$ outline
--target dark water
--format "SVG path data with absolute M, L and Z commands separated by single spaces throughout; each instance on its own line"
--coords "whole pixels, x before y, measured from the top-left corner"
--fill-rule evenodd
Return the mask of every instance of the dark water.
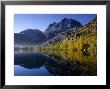
M 80 53 L 76 54 L 71 52 L 64 51 L 66 52 L 60 51 L 62 52 L 54 51 L 50 50 L 52 51 L 33 52 L 18 52 L 16 53 L 15 51 L 14 58 L 14 75 L 17 76 L 90 76 L 88 75 L 92 76 L 97 75 L 96 61 L 95 57 L 93 56 L 85 56 L 83 55 L 82 57 L 82 53 L 80 56 Z M 91 59 L 93 59 L 94 57 L 94 60 Z

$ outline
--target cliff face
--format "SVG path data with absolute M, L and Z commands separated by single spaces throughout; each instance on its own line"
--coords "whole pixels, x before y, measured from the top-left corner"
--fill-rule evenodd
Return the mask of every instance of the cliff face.
M 82 24 L 79 22 L 73 19 L 63 18 L 65 19 L 63 19 L 58 23 L 54 22 L 48 26 L 48 27 L 44 32 L 47 36 L 49 40 L 53 38 L 60 33 L 70 30 L 74 28 L 77 28 L 82 27 Z

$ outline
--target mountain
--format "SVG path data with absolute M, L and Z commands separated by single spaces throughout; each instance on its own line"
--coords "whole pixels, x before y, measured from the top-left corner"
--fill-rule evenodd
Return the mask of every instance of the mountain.
M 54 22 L 48 26 L 48 28 L 43 32 L 47 35 L 48 39 L 49 40 L 53 38 L 57 35 L 59 34 L 57 33 L 60 33 L 70 30 L 74 28 L 78 28 L 83 26 L 81 23 L 74 19 L 65 18 L 63 19 L 58 23 Z
M 27 29 L 19 33 L 14 33 L 14 40 L 15 44 L 34 44 L 39 45 L 48 41 L 49 42 L 50 41 L 56 36 L 64 32 L 66 32 L 74 29 L 75 28 L 79 28 L 83 26 L 81 23 L 74 19 L 65 18 L 63 19 L 58 23 L 54 22 L 48 26 L 48 28 L 43 32 L 37 29 Z
M 47 41 L 47 38 L 43 32 L 37 29 L 29 29 L 25 30 L 19 33 L 15 33 L 14 36 L 14 40 L 15 44 L 37 44 L 38 45 L 43 43 Z
M 55 49 L 59 50 L 57 49 L 62 50 L 62 49 L 65 50 L 79 51 L 83 51 L 84 55 L 89 55 L 89 53 L 91 53 L 96 54 L 97 42 L 97 17 L 96 17 L 87 24 L 82 27 L 78 28 L 76 28 L 69 30 L 66 31 L 58 34 L 52 39 L 50 40 L 46 43 L 39 46 L 40 51 L 41 50 L 44 49 L 42 50 L 47 49 L 45 50 L 50 49 L 48 50 L 52 49 L 51 50 Z

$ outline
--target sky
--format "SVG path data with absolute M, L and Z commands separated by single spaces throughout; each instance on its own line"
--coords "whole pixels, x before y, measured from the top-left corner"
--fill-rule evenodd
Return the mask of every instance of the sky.
M 96 17 L 96 14 L 15 14 L 14 17 L 14 33 L 18 33 L 27 29 L 38 29 L 42 31 L 42 32 L 45 31 L 45 30 L 49 25 L 50 24 L 54 22 L 58 22 L 57 23 L 61 21 L 63 18 L 67 18 L 74 19 L 78 21 L 83 25 L 86 24 Z

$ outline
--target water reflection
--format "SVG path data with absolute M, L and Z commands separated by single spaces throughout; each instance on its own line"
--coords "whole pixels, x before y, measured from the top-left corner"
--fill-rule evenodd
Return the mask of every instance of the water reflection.
M 64 72 L 67 73 L 63 75 L 72 75 L 76 73 L 77 76 L 79 72 L 79 74 L 82 73 L 88 75 L 97 75 L 97 65 L 96 54 L 90 53 L 92 54 L 86 55 L 81 51 L 79 52 L 75 52 L 64 50 L 58 50 L 60 51 L 56 50 L 52 51 L 54 50 L 43 50 L 42 52 L 48 55 L 49 56 L 59 64 L 64 66 L 65 68 L 63 69 L 67 69 L 71 70 L 68 72 Z M 52 66 L 48 68 L 52 68 L 53 65 L 50 63 L 49 62 L 49 67 L 50 65 Z M 58 67 L 58 66 L 59 65 L 55 66 Z M 66 74 L 69 73 L 71 74 Z M 61 68 L 60 66 L 59 68 Z M 56 69 L 58 69 L 57 67 Z
M 19 65 L 25 68 L 31 69 L 34 68 L 39 68 L 45 64 L 45 63 L 49 58 L 44 55 L 43 55 L 40 53 L 16 53 L 14 56 L 15 59 L 14 63 L 15 65 Z
M 38 49 L 36 53 L 36 51 L 32 52 L 31 50 L 31 52 L 27 51 L 21 51 L 23 52 L 19 51 L 15 52 L 14 59 L 15 59 L 14 63 L 15 67 L 14 66 L 15 70 L 15 76 L 51 76 L 53 75 L 58 76 L 56 75 L 61 76 L 78 76 L 95 75 L 96 77 L 97 73 L 97 67 L 96 54 L 92 54 L 92 53 L 88 55 L 85 55 L 82 51 L 80 52 L 73 52 L 66 50 L 39 50 L 38 52 Z

